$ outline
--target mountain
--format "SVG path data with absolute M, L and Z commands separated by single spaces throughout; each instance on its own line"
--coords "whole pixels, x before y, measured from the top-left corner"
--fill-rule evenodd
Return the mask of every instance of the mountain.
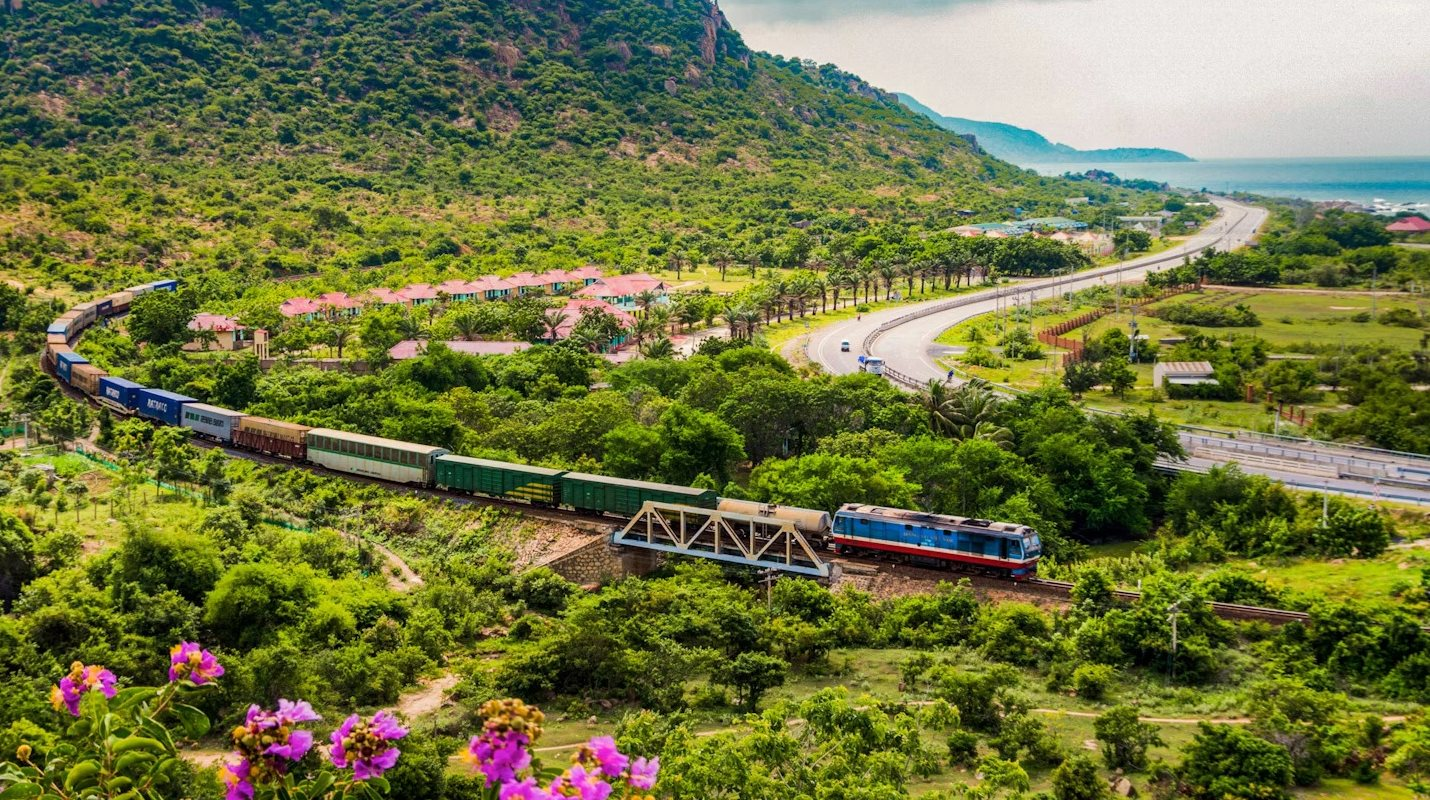
M 979 121 L 942 115 L 919 102 L 908 94 L 898 93 L 897 98 L 908 107 L 944 128 L 961 134 L 972 135 L 980 146 L 991 155 L 1020 165 L 1074 162 L 1183 162 L 1196 160 L 1179 152 L 1158 148 L 1118 148 L 1079 150 L 1060 143 L 1053 143 L 1035 131 L 1003 123 Z
M 798 263 L 817 241 L 882 224 L 908 231 L 944 229 L 966 208 L 992 218 L 1017 205 L 1029 213 L 1052 213 L 1072 189 L 996 159 L 902 106 L 895 97 L 831 66 L 753 53 L 711 0 L 330 0 L 279 3 L 269 0 L 0 2 L 0 234 L 0 269 L 85 286 L 123 284 L 148 271 L 183 271 L 221 296 L 275 275 L 383 264 L 412 271 L 454 264 L 464 271 L 571 267 L 593 261 L 635 269 L 665 264 L 673 248 L 751 256 L 772 267 Z

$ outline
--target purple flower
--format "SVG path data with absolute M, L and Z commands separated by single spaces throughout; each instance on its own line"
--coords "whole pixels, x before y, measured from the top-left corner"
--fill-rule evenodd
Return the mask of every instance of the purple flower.
M 617 778 L 624 772 L 629 762 L 629 758 L 618 751 L 613 738 L 609 736 L 594 737 L 588 742 L 585 749 L 599 766 L 600 774 L 612 778 Z
M 298 722 L 311 721 L 317 721 L 322 718 L 314 712 L 310 704 L 304 700 L 295 702 L 280 698 L 276 716 L 282 725 L 290 725 Z
M 107 698 L 113 698 L 117 691 L 115 687 L 116 679 L 113 673 L 108 670 L 96 665 L 87 666 L 76 660 L 71 666 L 71 671 L 50 690 L 50 702 L 57 711 L 63 706 L 72 716 L 80 716 L 79 706 L 82 695 L 91 691 L 98 691 Z
M 649 791 L 655 785 L 659 769 L 659 756 L 648 759 L 641 757 L 636 759 L 631 766 L 628 782 L 632 787 Z
M 527 749 L 528 740 L 525 734 L 513 731 L 495 732 L 485 731 L 471 738 L 463 758 L 485 775 L 487 786 L 514 781 L 518 773 L 530 765 L 531 756 Z
M 187 679 L 196 685 L 202 685 L 212 682 L 224 674 L 225 670 L 217 661 L 211 652 L 203 649 L 197 642 L 182 642 L 171 648 L 171 664 L 168 675 L 171 682 Z
M 534 778 L 527 778 L 517 783 L 507 783 L 502 786 L 499 795 L 499 800 L 554 800 L 555 796 L 549 791 L 541 788 Z
M 339 728 L 332 733 L 330 755 L 333 765 L 340 767 L 353 767 L 355 780 L 364 780 L 380 776 L 395 765 L 401 751 L 390 743 L 406 736 L 408 731 L 400 726 L 389 712 L 381 711 L 374 716 L 369 724 L 356 714 L 349 716 Z
M 252 769 L 248 759 L 242 759 L 236 764 L 224 764 L 220 770 L 220 776 L 227 788 L 225 800 L 254 800 L 255 790 L 250 778 Z
M 576 789 L 579 793 L 580 800 L 607 800 L 613 790 L 609 784 L 599 779 L 599 773 L 588 773 L 582 765 L 576 764 L 567 771 L 566 776 L 571 787 Z
M 314 737 L 310 731 L 302 730 L 293 730 L 288 733 L 285 741 L 269 745 L 263 752 L 264 755 L 281 757 L 295 762 L 301 760 L 312 746 Z

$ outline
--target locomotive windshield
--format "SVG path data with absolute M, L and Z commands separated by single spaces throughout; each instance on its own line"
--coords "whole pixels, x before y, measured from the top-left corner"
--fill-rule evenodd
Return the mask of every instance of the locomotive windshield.
M 1041 542 L 1039 536 L 1035 533 L 1024 534 L 1023 541 L 1025 558 L 1033 558 L 1041 555 Z

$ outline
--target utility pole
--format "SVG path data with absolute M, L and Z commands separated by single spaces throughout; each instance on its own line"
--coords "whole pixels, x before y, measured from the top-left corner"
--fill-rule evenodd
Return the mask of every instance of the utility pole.
M 1323 488 L 1321 526 L 1322 530 L 1328 528 L 1328 512 L 1329 490 L 1328 481 L 1323 481 Z
M 777 571 L 773 569 L 766 569 L 761 572 L 761 581 L 764 585 L 765 589 L 765 597 L 768 611 L 772 608 L 772 586 L 778 576 Z
M 1175 684 L 1175 659 L 1178 647 L 1178 619 L 1180 612 L 1180 602 L 1175 602 L 1168 606 L 1169 618 L 1171 626 L 1171 654 L 1169 658 L 1169 666 L 1170 680 Z

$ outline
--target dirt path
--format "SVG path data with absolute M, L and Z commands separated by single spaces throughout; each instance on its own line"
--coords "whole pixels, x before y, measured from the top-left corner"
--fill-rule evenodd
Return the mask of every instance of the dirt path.
M 394 708 L 407 718 L 412 719 L 433 713 L 440 709 L 447 698 L 447 694 L 459 683 L 461 677 L 451 672 L 446 672 L 436 678 L 424 679 L 420 684 L 420 688 L 400 696 Z
M 366 545 L 373 548 L 382 556 L 385 566 L 383 573 L 389 588 L 398 593 L 406 593 L 424 584 L 423 579 L 396 553 L 384 545 L 344 531 L 341 535 L 353 544 L 359 546 Z

